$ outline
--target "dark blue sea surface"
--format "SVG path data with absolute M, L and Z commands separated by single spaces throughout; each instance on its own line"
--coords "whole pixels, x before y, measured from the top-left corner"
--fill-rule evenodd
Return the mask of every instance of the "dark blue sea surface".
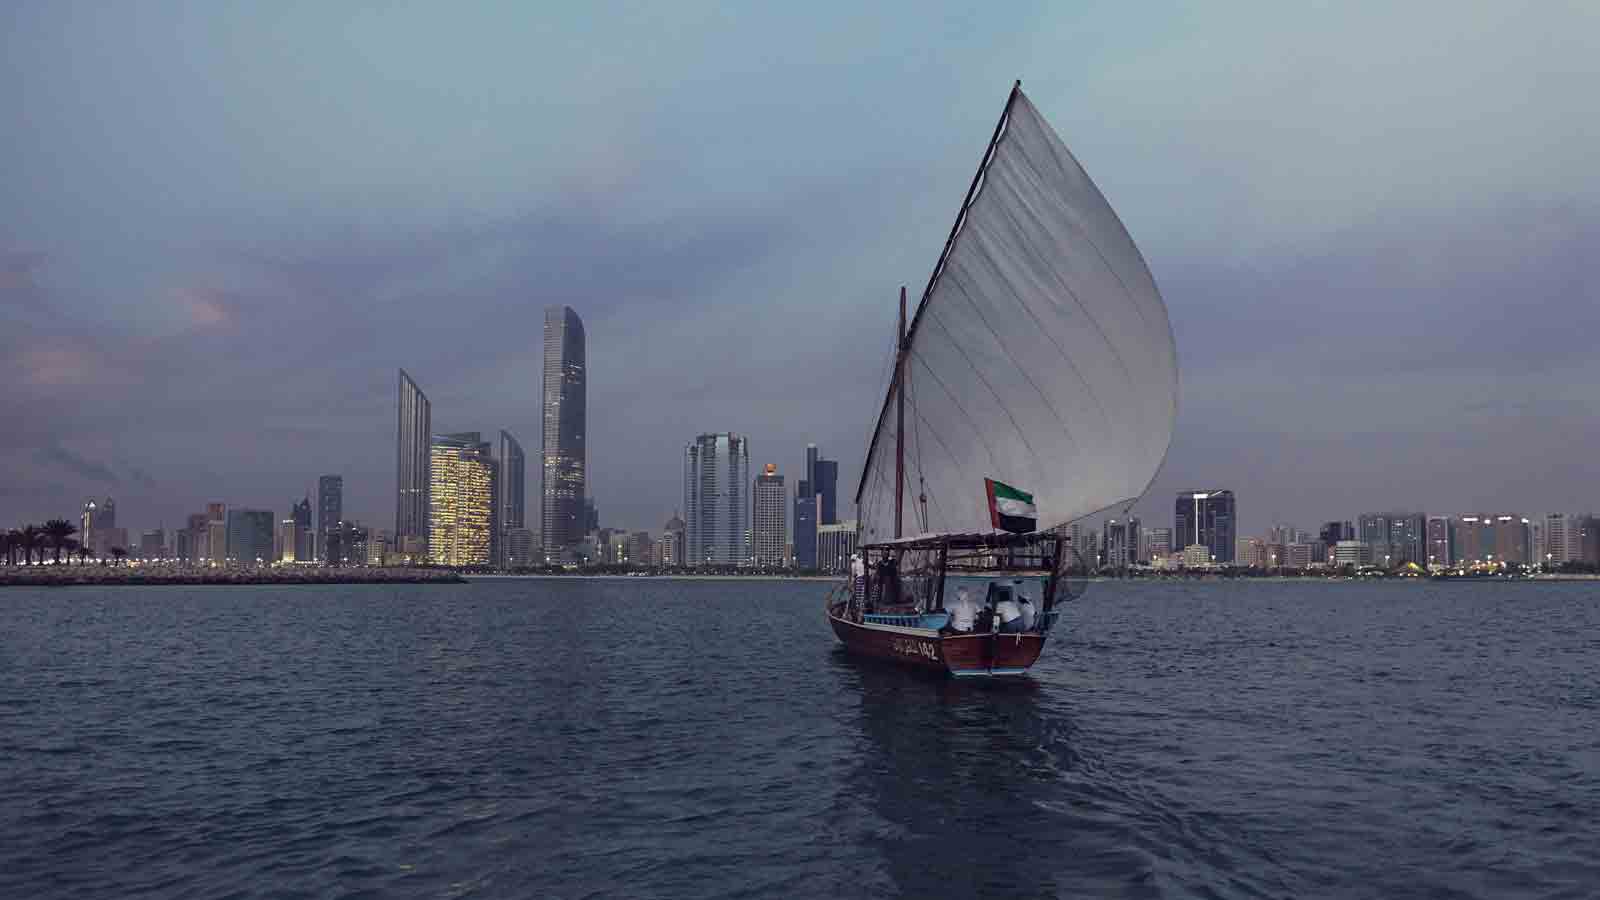
M 0 590 L 0 897 L 981 897 L 1600 897 L 1600 584 L 1099 584 L 1070 609 L 1031 678 L 1015 684 L 953 683 L 851 660 L 822 623 L 820 582 L 579 580 L 503 580 L 454 586 Z

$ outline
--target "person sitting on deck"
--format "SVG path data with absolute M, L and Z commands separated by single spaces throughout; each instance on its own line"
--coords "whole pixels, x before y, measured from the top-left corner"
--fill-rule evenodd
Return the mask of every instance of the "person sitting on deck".
M 958 632 L 969 632 L 973 629 L 975 616 L 977 612 L 977 605 L 966 586 L 957 587 L 955 598 L 947 610 L 951 616 L 951 627 Z
M 996 605 L 995 611 L 1000 621 L 1000 631 L 1004 633 L 1022 632 L 1022 612 L 1020 606 L 1009 592 Z
M 1025 632 L 1030 632 L 1034 630 L 1037 617 L 1035 605 L 1026 594 L 1021 593 L 1019 588 L 1017 593 L 1020 616 L 1020 626 L 1018 630 Z

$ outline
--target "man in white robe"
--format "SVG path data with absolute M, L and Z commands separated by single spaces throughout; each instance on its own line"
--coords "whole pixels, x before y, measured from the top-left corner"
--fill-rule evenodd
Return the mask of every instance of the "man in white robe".
M 957 632 L 968 632 L 972 630 L 977 609 L 977 604 L 971 597 L 967 586 L 957 587 L 955 599 L 949 605 L 947 610 L 951 615 L 951 625 Z

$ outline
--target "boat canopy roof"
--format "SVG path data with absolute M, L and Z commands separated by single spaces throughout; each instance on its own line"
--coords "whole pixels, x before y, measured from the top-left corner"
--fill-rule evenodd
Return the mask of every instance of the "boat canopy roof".
M 860 545 L 862 550 L 915 550 L 944 548 L 961 550 L 970 549 L 978 550 L 1036 545 L 1042 542 L 1063 539 L 1054 531 L 1043 531 L 1024 533 L 1012 533 L 995 531 L 977 533 L 923 534 Z

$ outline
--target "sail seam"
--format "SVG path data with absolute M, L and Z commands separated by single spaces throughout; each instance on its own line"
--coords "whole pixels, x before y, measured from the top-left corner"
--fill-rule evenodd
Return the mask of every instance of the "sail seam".
M 1102 421 L 1109 423 L 1109 419 L 1090 385 L 1064 350 L 1054 339 L 1017 290 L 1007 291 L 1054 347 L 1083 386 L 1085 394 L 1089 396 L 1101 413 Z M 1066 419 L 1046 393 L 1033 379 L 1011 353 L 1005 351 L 1005 356 L 1036 391 L 1045 405 L 1054 415 L 1064 434 L 1072 445 L 1074 454 L 1082 453 L 1082 449 L 1073 435 Z M 1005 342 L 980 313 L 979 316 L 1004 351 Z M 957 286 L 974 309 L 978 309 L 976 302 L 972 300 L 965 287 L 958 282 Z
M 1030 456 L 1037 462 L 1042 464 L 1043 460 L 1029 442 L 1026 433 L 1005 401 L 966 352 L 958 347 L 968 364 L 994 396 L 999 407 L 1005 414 Z M 1011 356 L 1005 349 L 1005 343 L 983 315 L 981 310 L 958 279 L 956 283 L 958 289 L 977 315 L 979 320 L 994 338 L 1003 355 L 1034 388 L 1043 398 L 1043 392 L 1033 380 Z M 996 473 L 1004 477 L 1009 473 Z
M 989 457 L 990 464 L 998 470 L 999 464 L 998 457 L 984 435 L 984 430 L 959 401 L 949 387 L 921 354 L 913 352 L 912 357 L 917 359 L 942 387 L 972 428 Z M 929 317 L 938 324 L 950 341 L 951 346 L 962 356 L 977 375 L 980 381 L 995 395 L 994 390 L 955 339 L 948 327 L 937 314 L 930 312 Z

